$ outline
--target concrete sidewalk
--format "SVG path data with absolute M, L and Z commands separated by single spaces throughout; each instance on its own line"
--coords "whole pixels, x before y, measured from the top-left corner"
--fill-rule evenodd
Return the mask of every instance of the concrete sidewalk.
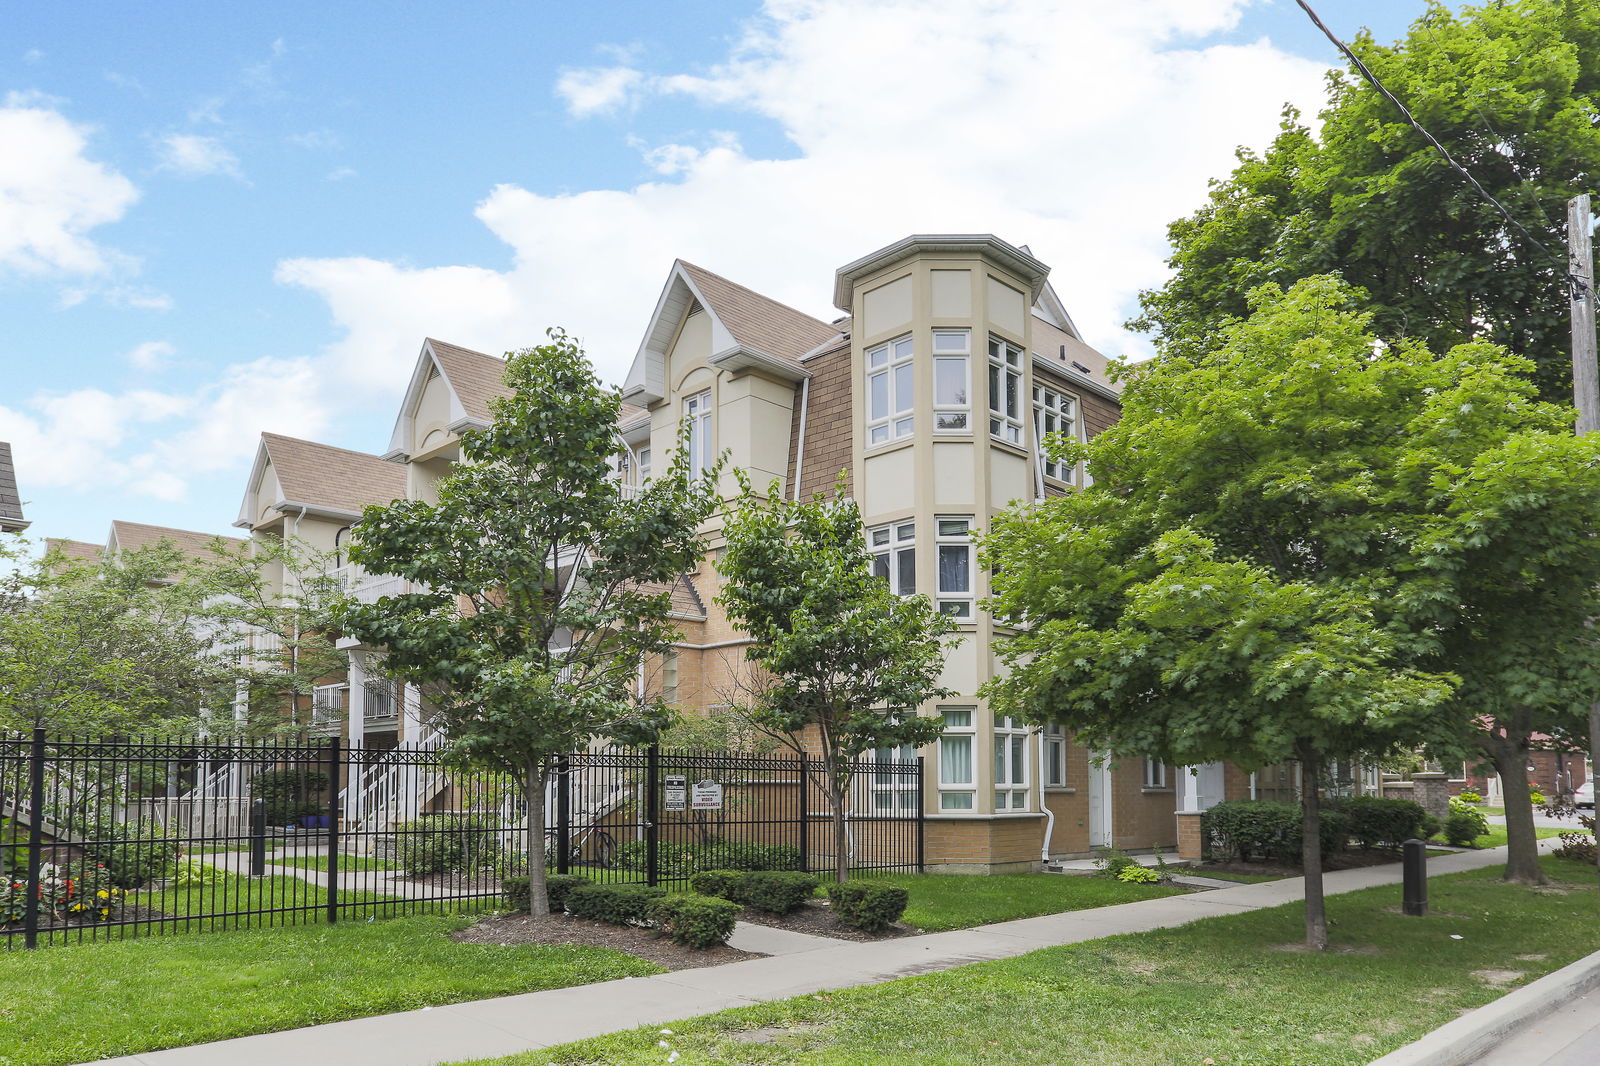
M 1205 918 L 1266 908 L 1302 899 L 1302 880 L 1296 878 L 884 941 L 844 942 L 741 923 L 731 943 L 746 950 L 768 952 L 771 956 L 718 966 L 416 1010 L 105 1060 L 116 1066 L 347 1066 L 352 1062 L 380 1062 L 388 1066 L 426 1066 L 547 1047 L 625 1029 L 822 991 L 877 983 L 1104 937 L 1182 925 Z M 1330 895 L 1401 881 L 1400 864 L 1326 873 L 1325 890 Z M 1447 874 L 1503 864 L 1504 848 L 1430 858 L 1429 875 Z

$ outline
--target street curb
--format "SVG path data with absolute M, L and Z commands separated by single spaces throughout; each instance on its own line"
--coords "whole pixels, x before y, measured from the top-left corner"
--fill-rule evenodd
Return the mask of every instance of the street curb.
M 1464 1066 L 1492 1050 L 1516 1030 L 1553 1012 L 1600 983 L 1600 950 L 1440 1027 L 1422 1038 L 1372 1062 L 1368 1066 Z

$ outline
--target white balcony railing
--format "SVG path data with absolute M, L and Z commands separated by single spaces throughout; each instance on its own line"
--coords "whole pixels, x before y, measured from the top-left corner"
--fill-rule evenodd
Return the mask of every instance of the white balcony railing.
M 391 596 L 415 590 L 406 579 L 387 575 L 370 575 L 355 563 L 333 570 L 332 575 L 340 580 L 349 594 L 360 603 L 373 603 L 385 596 Z

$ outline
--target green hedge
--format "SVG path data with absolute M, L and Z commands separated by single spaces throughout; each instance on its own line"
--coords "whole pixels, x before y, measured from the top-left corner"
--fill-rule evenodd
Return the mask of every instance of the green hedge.
M 721 898 L 776 914 L 788 914 L 812 898 L 822 879 L 816 875 L 790 871 L 761 871 L 709 870 L 695 874 L 690 882 L 697 893 Z
M 726 942 L 733 932 L 741 908 L 736 902 L 699 895 L 680 894 L 663 896 L 652 900 L 648 906 L 648 918 L 669 937 L 679 943 L 702 949 Z
M 564 911 L 566 898 L 569 892 L 577 886 L 591 883 L 589 879 L 580 875 L 548 874 L 546 896 L 550 911 L 558 914 Z M 505 878 L 502 882 L 502 895 L 510 911 L 517 912 L 526 912 L 530 910 L 531 896 L 529 878 L 525 876 Z
M 1386 847 L 1399 849 L 1407 839 L 1425 838 L 1424 828 L 1428 815 L 1421 805 L 1409 800 L 1362 796 L 1346 798 L 1330 803 L 1330 807 L 1344 816 L 1349 837 L 1365 848 Z
M 622 925 L 648 922 L 650 905 L 667 894 L 666 888 L 658 886 L 599 884 L 591 884 L 573 886 L 566 895 L 565 909 L 574 916 Z
M 750 843 L 717 840 L 701 844 L 664 841 L 658 843 L 658 871 L 660 875 L 670 877 L 685 877 L 700 871 L 714 869 L 743 870 L 801 870 L 802 864 L 799 848 L 791 845 Z M 622 843 L 618 850 L 619 866 L 628 870 L 645 871 L 647 863 L 647 842 L 635 840 Z
M 180 842 L 166 837 L 166 830 L 154 820 L 143 819 L 114 825 L 110 831 L 116 835 L 116 843 L 93 842 L 83 845 L 86 857 L 105 867 L 114 886 L 125 889 L 138 889 L 157 879 L 171 877 L 175 873 Z
M 1236 800 L 1217 804 L 1202 813 L 1202 834 L 1208 857 L 1222 861 L 1242 861 L 1264 860 L 1287 865 L 1299 865 L 1301 855 L 1301 806 L 1264 801 Z M 1320 813 L 1321 846 L 1324 858 L 1343 850 L 1348 834 L 1348 822 L 1338 810 L 1324 809 Z
M 431 815 L 418 820 L 398 823 L 394 827 L 394 858 L 409 876 L 421 876 L 450 872 L 482 870 L 508 864 L 508 859 L 500 843 L 501 824 L 499 819 L 479 816 Z
M 851 927 L 874 933 L 886 931 L 901 917 L 909 900 L 907 889 L 889 883 L 870 881 L 848 881 L 829 884 L 827 891 L 834 913 L 840 922 Z

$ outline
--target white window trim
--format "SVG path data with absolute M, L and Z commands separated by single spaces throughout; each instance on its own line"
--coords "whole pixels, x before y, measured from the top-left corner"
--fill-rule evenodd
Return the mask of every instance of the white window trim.
M 934 389 L 934 431 L 938 434 L 970 434 L 972 430 L 972 416 L 971 409 L 972 387 L 970 330 L 935 329 L 933 333 Z M 938 399 L 939 367 L 942 362 L 959 362 L 962 369 L 964 403 L 940 403 Z M 962 424 L 958 426 L 945 426 L 940 424 L 944 416 L 960 415 Z M 959 339 L 960 347 L 940 348 L 941 339 Z
M 1044 453 L 1044 438 L 1052 433 L 1074 440 L 1081 440 L 1079 428 L 1081 424 L 1076 397 L 1059 388 L 1036 380 L 1033 387 L 1034 436 L 1040 459 L 1040 468 L 1045 478 L 1063 484 L 1073 484 L 1077 481 L 1076 469 L 1051 459 Z M 1046 429 L 1044 423 L 1050 413 L 1067 428 L 1053 431 Z M 1056 407 L 1052 410 L 1045 402 L 1046 392 L 1056 398 Z
M 1144 761 L 1144 781 L 1143 788 L 1147 790 L 1170 790 L 1172 786 L 1170 785 L 1168 775 L 1168 767 L 1159 761 L 1146 757 Z
M 939 812 L 976 813 L 977 776 L 978 778 L 976 734 L 977 708 L 972 706 L 944 706 L 937 710 L 945 724 L 938 746 L 939 755 L 938 776 Z M 944 744 L 946 737 L 953 739 L 966 739 L 968 746 L 967 763 L 971 780 L 966 782 L 945 782 L 946 766 L 944 756 Z M 946 795 L 966 795 L 970 804 L 966 807 L 946 807 Z M 952 713 L 968 715 L 966 725 L 951 725 L 947 716 Z
M 692 478 L 697 478 L 712 465 L 713 447 L 712 392 L 708 389 L 683 399 L 683 416 L 689 427 L 686 445 L 689 451 L 689 473 Z
M 868 815 L 896 815 L 916 813 L 920 805 L 920 796 L 916 788 L 917 777 L 892 773 L 881 775 L 888 780 L 881 779 L 879 771 L 873 771 L 866 808 L 861 814 Z M 902 745 L 897 747 L 874 749 L 873 761 L 910 765 L 914 765 L 918 759 L 917 751 L 912 745 Z M 880 807 L 877 802 L 880 795 L 887 795 L 891 798 L 888 806 Z
M 933 565 L 937 604 L 939 611 L 961 622 L 971 622 L 975 619 L 976 580 L 977 582 L 975 552 L 972 540 L 973 520 L 971 516 L 957 515 L 943 515 L 935 517 L 935 545 Z M 966 556 L 967 590 L 947 590 L 942 587 L 943 570 L 941 562 L 945 548 L 965 547 Z M 945 534 L 942 527 L 946 522 L 965 522 L 965 531 L 960 534 Z
M 866 392 L 863 409 L 867 414 L 865 443 L 868 449 L 885 446 L 912 436 L 915 430 L 915 343 L 907 343 L 904 355 L 897 354 L 903 342 L 912 342 L 911 335 L 907 334 L 868 348 L 864 351 Z M 885 378 L 886 410 L 884 416 L 872 417 L 872 383 L 879 375 Z M 899 397 L 896 382 L 900 367 L 911 367 L 910 396 Z M 879 352 L 885 356 L 882 365 L 874 366 L 873 359 Z M 873 433 L 881 428 L 885 439 L 874 441 Z
M 1041 743 L 1043 747 L 1043 766 L 1042 773 L 1046 776 L 1042 786 L 1047 789 L 1064 789 L 1069 787 L 1069 776 L 1067 766 L 1067 744 L 1065 728 L 1058 723 L 1047 723 L 1041 731 Z M 1051 751 L 1059 752 L 1059 759 L 1054 761 L 1059 764 L 1060 772 L 1058 777 L 1051 777 L 1052 760 Z
M 996 813 L 1028 810 L 1031 797 L 1031 780 L 1027 740 L 1030 730 L 1025 726 L 1007 717 L 995 719 L 993 740 L 996 765 L 994 787 Z M 1001 768 L 1009 769 L 1009 775 L 1002 780 Z M 1020 737 L 1022 741 L 1020 754 L 1014 741 Z M 1002 795 L 1009 801 L 1001 804 Z
M 988 362 L 990 369 L 991 386 L 998 380 L 998 387 L 990 387 L 987 402 L 990 437 L 996 440 L 1019 447 L 1023 445 L 1023 426 L 1022 409 L 1026 382 L 1024 352 L 1021 347 L 995 334 L 990 334 Z M 1017 411 L 1009 413 L 1004 406 L 1009 376 L 1016 376 Z
M 892 590 L 902 596 L 916 595 L 917 570 L 915 524 L 912 519 L 872 526 L 866 530 L 869 552 L 873 555 L 875 568 L 878 560 L 886 558 L 886 577 Z M 903 554 L 910 554 L 913 580 L 909 589 L 902 587 L 900 561 Z

